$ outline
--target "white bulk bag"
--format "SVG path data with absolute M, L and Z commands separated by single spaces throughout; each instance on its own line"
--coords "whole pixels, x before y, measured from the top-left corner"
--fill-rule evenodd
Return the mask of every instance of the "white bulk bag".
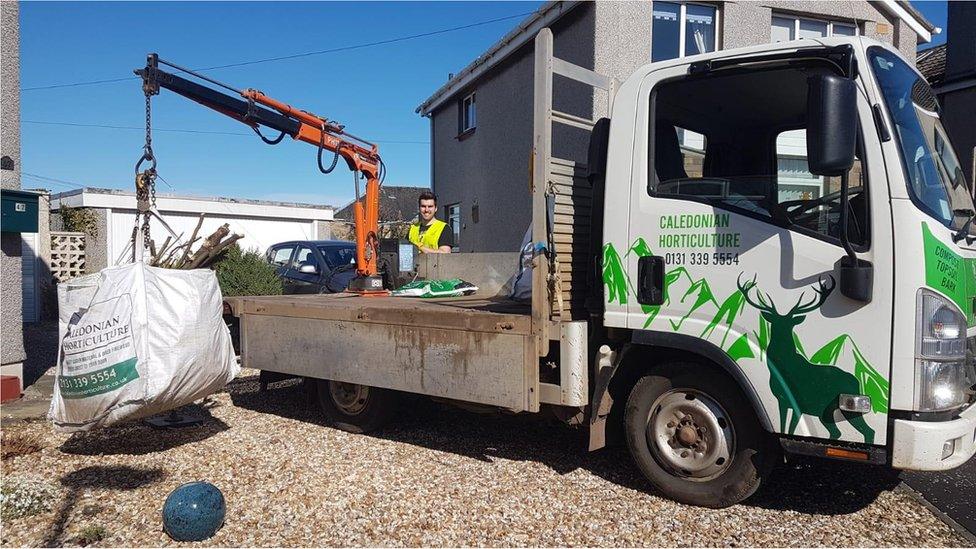
M 55 389 L 48 415 L 58 430 L 64 432 L 85 431 L 155 414 L 187 404 L 220 390 L 239 373 L 228 329 L 222 318 L 223 309 L 222 298 L 215 274 L 208 269 L 180 270 L 148 267 L 142 261 L 108 269 L 58 285 L 60 343 Z

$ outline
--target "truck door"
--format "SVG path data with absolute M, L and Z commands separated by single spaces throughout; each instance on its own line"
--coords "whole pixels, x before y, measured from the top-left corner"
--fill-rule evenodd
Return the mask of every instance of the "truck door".
M 840 241 L 840 177 L 815 176 L 807 168 L 806 123 L 807 77 L 836 70 L 821 59 L 787 61 L 759 69 L 733 68 L 689 75 L 688 65 L 650 71 L 641 84 L 637 105 L 628 236 L 626 242 L 608 242 L 610 259 L 625 265 L 627 327 L 653 334 L 682 334 L 699 346 L 717 346 L 740 368 L 758 396 L 775 431 L 785 434 L 880 445 L 885 443 L 889 392 L 892 312 L 891 228 L 886 179 L 869 106 L 859 94 L 858 109 L 862 130 L 859 137 L 858 158 L 850 172 L 850 223 L 847 232 L 859 258 L 874 265 L 873 299 L 867 303 L 847 299 L 839 289 L 839 261 L 845 254 Z M 870 411 L 861 414 L 838 409 L 842 395 L 870 396 Z

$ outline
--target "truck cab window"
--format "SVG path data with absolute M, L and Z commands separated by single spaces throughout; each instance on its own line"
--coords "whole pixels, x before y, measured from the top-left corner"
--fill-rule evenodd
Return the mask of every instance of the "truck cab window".
M 651 168 L 648 192 L 652 195 L 707 203 L 839 244 L 840 196 L 840 178 L 815 177 L 808 171 L 805 132 L 806 118 L 807 78 L 812 74 L 829 71 L 824 65 L 795 61 L 778 67 L 747 71 L 729 70 L 662 83 L 652 93 Z M 849 175 L 851 192 L 849 232 L 853 243 L 864 245 L 868 242 L 866 194 L 859 161 Z
M 778 214 L 795 227 L 840 240 L 840 199 L 841 177 L 814 176 L 808 169 L 806 147 L 806 134 L 804 128 L 780 133 L 776 141 L 777 169 L 777 194 Z M 854 244 L 866 245 L 868 241 L 868 222 L 867 195 L 861 161 L 858 156 L 849 173 L 849 206 L 850 213 L 848 231 L 850 241 Z

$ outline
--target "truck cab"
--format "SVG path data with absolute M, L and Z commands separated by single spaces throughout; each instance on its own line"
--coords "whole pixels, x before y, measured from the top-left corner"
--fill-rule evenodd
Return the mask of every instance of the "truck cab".
M 762 432 L 773 435 L 787 451 L 879 463 L 905 469 L 940 470 L 960 466 L 976 452 L 976 367 L 976 245 L 972 183 L 966 182 L 940 119 L 936 98 L 922 76 L 891 46 L 860 37 L 765 45 L 646 65 L 621 84 L 614 98 L 607 137 L 602 238 L 603 316 L 611 351 L 623 350 L 612 376 L 630 378 L 613 402 L 626 397 L 625 435 L 636 462 L 651 481 L 678 500 L 707 505 L 748 495 L 765 468 Z M 751 454 L 752 466 L 740 467 Z

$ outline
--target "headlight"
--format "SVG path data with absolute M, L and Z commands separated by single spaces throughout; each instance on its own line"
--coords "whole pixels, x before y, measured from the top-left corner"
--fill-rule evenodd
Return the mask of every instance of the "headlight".
M 917 335 L 915 369 L 916 373 L 915 394 L 915 411 L 944 411 L 967 404 L 972 383 L 966 351 L 966 318 L 952 302 L 930 291 L 922 289 L 918 292 L 916 331 Z

